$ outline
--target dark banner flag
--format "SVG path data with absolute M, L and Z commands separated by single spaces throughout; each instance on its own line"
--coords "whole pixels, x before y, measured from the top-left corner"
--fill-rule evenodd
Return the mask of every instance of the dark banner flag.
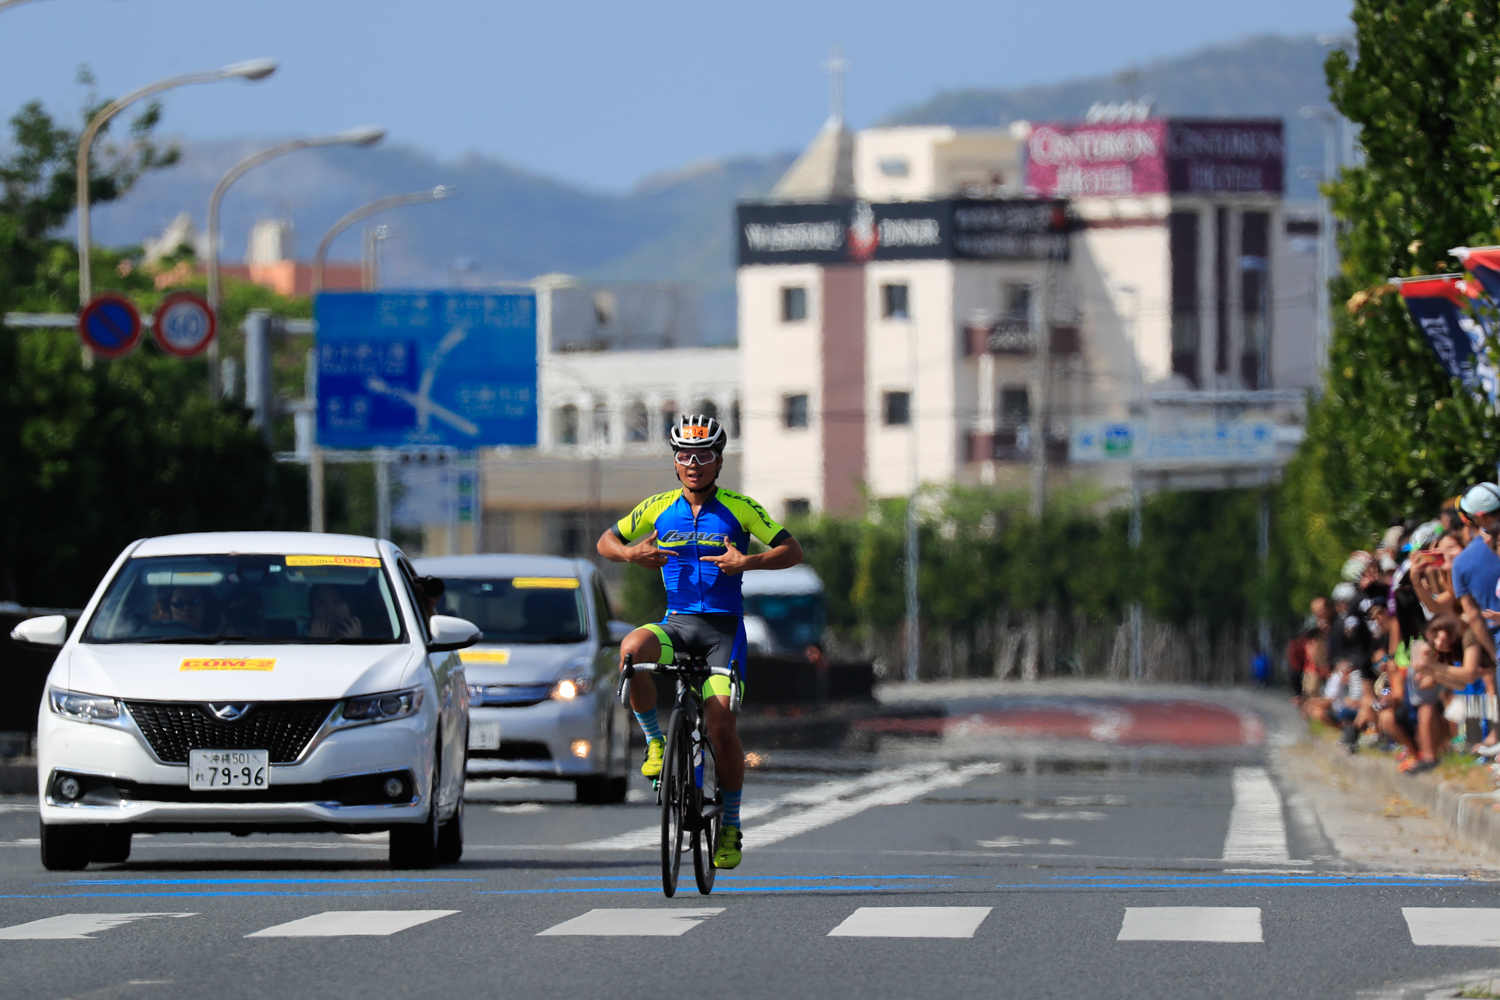
M 1478 387 L 1480 381 L 1476 371 L 1474 346 L 1470 331 L 1474 324 L 1463 312 L 1469 303 L 1465 294 L 1457 288 L 1458 275 L 1396 279 L 1407 308 L 1450 377 L 1459 379 L 1472 389 Z

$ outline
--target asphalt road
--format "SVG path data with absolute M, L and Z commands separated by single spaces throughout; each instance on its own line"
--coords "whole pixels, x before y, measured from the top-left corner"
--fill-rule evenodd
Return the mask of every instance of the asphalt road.
M 623 807 L 576 806 L 565 784 L 471 781 L 465 861 L 424 874 L 388 870 L 383 835 L 236 838 L 199 835 L 136 837 L 132 861 L 72 875 L 45 872 L 38 861 L 33 800 L 0 801 L 0 996 L 25 998 L 597 996 L 688 991 L 737 997 L 1351 997 L 1366 991 L 1426 990 L 1446 976 L 1500 965 L 1500 884 L 1484 873 L 1370 867 L 1341 855 L 1273 763 L 1276 723 L 1246 710 L 1178 700 L 995 696 L 950 701 L 948 718 L 864 723 L 830 747 L 790 750 L 762 742 L 746 786 L 746 860 L 705 899 L 687 883 L 672 901 L 660 893 L 655 807 L 643 781 Z

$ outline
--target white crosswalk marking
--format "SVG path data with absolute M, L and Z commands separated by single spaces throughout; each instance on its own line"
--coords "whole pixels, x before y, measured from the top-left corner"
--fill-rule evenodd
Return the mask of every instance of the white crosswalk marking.
M 1259 943 L 1263 941 L 1260 907 L 1144 907 L 1127 908 L 1117 940 L 1122 941 L 1157 941 L 1243 943 Z
M 157 918 L 178 918 L 194 916 L 194 913 L 172 913 L 153 912 L 149 913 L 101 913 L 67 914 L 42 919 L 0 929 L 0 940 L 49 940 L 72 939 L 93 940 L 92 934 L 136 921 Z
M 1280 797 L 1264 767 L 1236 767 L 1233 773 L 1233 805 L 1222 857 L 1226 861 L 1278 862 L 1290 860 Z
M 716 914 L 723 912 L 723 908 L 669 909 L 620 909 L 594 909 L 582 915 L 539 932 L 538 936 L 679 936 Z
M 1403 907 L 1402 910 L 1413 944 L 1419 946 L 1491 947 L 1500 945 L 1500 908 L 1431 908 Z
M 457 913 L 457 910 L 365 910 L 361 911 L 330 911 L 277 925 L 246 935 L 247 938 L 286 937 L 388 936 L 415 926 Z
M 972 938 L 980 925 L 991 911 L 990 907 L 951 906 L 947 907 L 860 907 L 826 936 L 900 938 Z
M 1000 773 L 1005 765 L 984 763 L 964 766 L 955 770 L 945 770 L 917 780 L 910 780 L 882 788 L 855 799 L 832 801 L 745 831 L 744 839 L 747 847 L 762 848 L 803 833 L 852 817 L 877 806 L 902 805 L 938 789 L 959 787 L 980 775 Z

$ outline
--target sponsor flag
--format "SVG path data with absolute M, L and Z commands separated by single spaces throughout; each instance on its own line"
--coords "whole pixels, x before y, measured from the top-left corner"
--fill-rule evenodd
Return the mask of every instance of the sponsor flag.
M 1490 300 L 1490 306 L 1500 302 L 1500 247 L 1491 246 L 1478 248 L 1460 247 L 1450 249 L 1450 253 L 1458 258 L 1481 287 Z
M 1394 279 L 1412 317 L 1450 377 L 1459 379 L 1472 390 L 1479 388 L 1480 380 L 1476 367 L 1475 339 L 1482 341 L 1482 333 L 1473 320 L 1463 313 L 1468 301 L 1466 295 L 1458 287 L 1458 275 Z

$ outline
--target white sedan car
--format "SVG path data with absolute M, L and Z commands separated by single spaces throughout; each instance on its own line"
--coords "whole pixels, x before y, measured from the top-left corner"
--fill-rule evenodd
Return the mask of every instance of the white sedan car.
M 27 620 L 12 633 L 16 640 L 61 647 L 48 679 L 37 737 L 42 862 L 50 870 L 78 870 L 93 862 L 124 862 L 134 832 L 390 832 L 390 864 L 406 869 L 457 861 L 461 854 L 469 702 L 458 651 L 479 639 L 479 629 L 465 620 L 427 613 L 429 605 L 407 558 L 387 541 L 329 534 L 238 532 L 177 535 L 136 541 L 121 554 L 89 601 L 72 636 L 60 615 Z

